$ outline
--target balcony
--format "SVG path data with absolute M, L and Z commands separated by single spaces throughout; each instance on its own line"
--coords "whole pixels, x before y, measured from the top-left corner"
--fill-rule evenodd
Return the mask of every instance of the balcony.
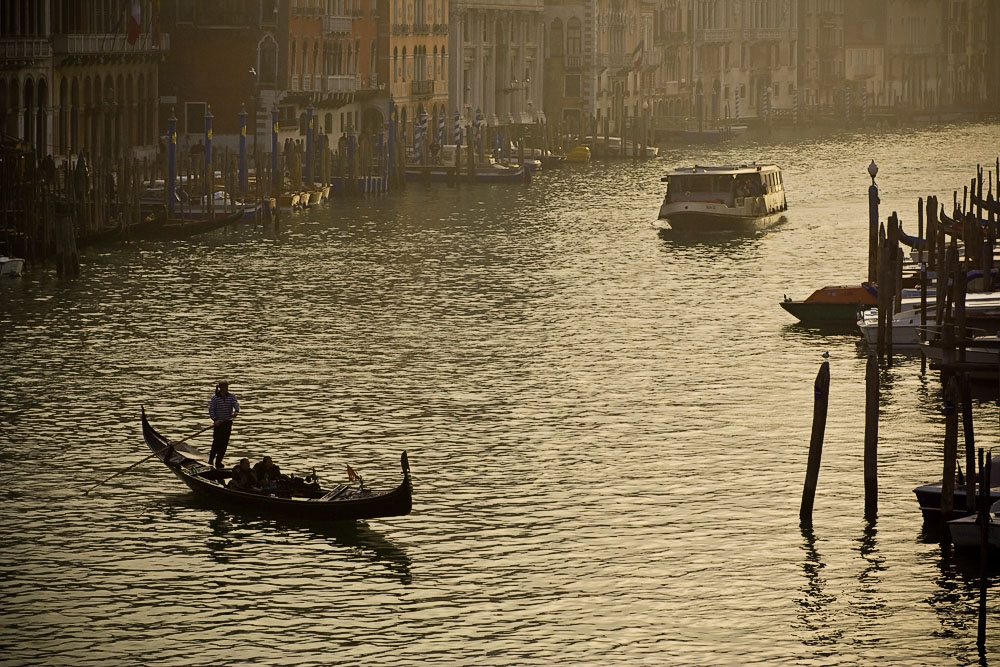
M 140 34 L 135 44 L 129 44 L 124 34 L 80 34 L 54 35 L 52 39 L 52 52 L 61 55 L 98 55 L 119 54 L 152 53 L 169 50 L 169 34 L 163 33 L 160 37 L 160 46 L 153 46 L 151 34 Z
M 323 15 L 323 32 L 325 35 L 336 34 L 349 34 L 352 30 L 353 19 L 349 16 L 337 16 Z
M 320 85 L 317 89 L 324 93 L 351 93 L 357 91 L 360 87 L 359 75 L 327 75 L 319 77 L 320 81 Z
M 411 94 L 415 97 L 431 97 L 434 93 L 434 80 L 416 80 L 411 82 Z
M 406 35 L 410 33 L 410 26 L 407 24 L 393 24 L 391 31 L 393 35 L 397 36 L 401 36 Z
M 583 54 L 566 54 L 564 57 L 564 69 L 582 69 L 583 65 Z
M 432 33 L 436 35 L 448 35 L 448 24 L 432 24 Z
M 744 38 L 749 41 L 781 41 L 785 37 L 783 29 L 773 28 L 754 28 L 744 30 Z
M 51 45 L 47 39 L 13 38 L 4 38 L 0 40 L 0 60 L 21 60 L 50 57 L 52 53 Z
M 412 26 L 412 30 L 414 34 L 423 35 L 427 35 L 431 33 L 430 25 L 425 23 L 417 24 L 416 23 Z
M 597 57 L 601 67 L 612 69 L 619 69 L 632 67 L 632 62 L 630 54 L 601 54 Z
M 714 43 L 723 43 L 731 41 L 734 36 L 734 31 L 727 29 L 702 29 L 697 32 L 700 41 Z

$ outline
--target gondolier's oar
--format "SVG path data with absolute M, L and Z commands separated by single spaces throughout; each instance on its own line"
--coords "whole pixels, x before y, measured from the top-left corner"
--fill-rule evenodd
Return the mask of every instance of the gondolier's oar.
M 89 492 L 139 465 L 149 459 L 159 454 L 162 450 L 154 452 L 133 464 L 102 481 L 85 491 L 83 495 L 88 495 Z M 173 446 L 180 444 L 193 437 L 213 427 L 215 424 L 213 423 L 186 437 L 176 442 L 168 442 L 168 446 Z M 223 421 L 233 421 L 231 419 Z

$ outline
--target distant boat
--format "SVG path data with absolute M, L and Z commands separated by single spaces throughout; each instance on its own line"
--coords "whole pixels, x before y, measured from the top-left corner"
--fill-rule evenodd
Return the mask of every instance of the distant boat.
M 574 163 L 578 163 L 589 162 L 591 159 L 591 151 L 589 147 L 580 145 L 573 148 L 566 154 L 565 162 Z
M 781 170 L 774 164 L 746 164 L 737 166 L 698 166 L 676 168 L 660 180 L 668 185 L 657 217 L 672 230 L 688 232 L 749 231 L 764 229 L 783 220 L 787 205 Z

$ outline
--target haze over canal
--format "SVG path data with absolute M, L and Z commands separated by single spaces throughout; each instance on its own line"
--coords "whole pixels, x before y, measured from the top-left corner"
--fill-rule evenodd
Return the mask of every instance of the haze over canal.
M 530 186 L 416 186 L 380 199 L 340 200 L 283 218 L 281 228 L 85 251 L 81 278 L 65 281 L 38 267 L 0 285 L 0 456 L 7 473 L 2 569 L 4 664 L 447 664 L 815 664 L 958 665 L 975 663 L 975 567 L 924 535 L 912 488 L 939 477 L 944 428 L 939 380 L 905 357 L 883 373 L 878 523 L 867 528 L 863 518 L 864 353 L 855 332 L 825 333 L 798 326 L 778 305 L 783 294 L 802 299 L 821 285 L 857 283 L 867 276 L 867 163 L 878 163 L 883 221 L 894 209 L 914 235 L 918 196 L 937 195 L 943 203 L 1000 154 L 999 126 L 975 124 L 665 150 L 659 160 L 600 162 L 539 173 Z M 211 387 L 225 377 L 243 406 L 228 457 L 272 455 L 284 469 L 340 479 L 348 462 L 376 487 L 399 481 L 398 453 L 407 449 L 414 475 L 414 514 L 341 530 L 251 517 L 200 505 L 161 465 L 143 464 L 85 498 L 84 489 L 141 458 L 140 405 L 164 434 L 178 439 L 206 425 Z M 756 161 L 780 164 L 789 200 L 788 222 L 765 233 L 734 236 L 659 236 L 651 227 L 661 199 L 660 176 L 672 166 Z M 812 534 L 803 534 L 797 522 L 812 416 L 813 382 L 825 351 L 831 356 L 830 408 Z M 988 395 L 975 408 L 977 440 L 988 447 L 998 441 L 998 407 Z M 1000 661 L 1000 579 L 994 571 L 989 600 L 988 657 Z

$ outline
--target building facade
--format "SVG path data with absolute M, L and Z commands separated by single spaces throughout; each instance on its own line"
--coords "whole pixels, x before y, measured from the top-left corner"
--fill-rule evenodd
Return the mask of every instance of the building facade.
M 127 150 L 137 157 L 151 156 L 157 149 L 157 107 L 159 70 L 163 55 L 169 51 L 169 37 L 160 32 L 152 0 L 134 3 L 127 8 L 115 0 L 38 0 L 34 2 L 0 2 L 0 126 L 4 134 L 17 138 L 32 147 L 37 156 L 52 155 L 57 164 L 81 154 L 114 157 Z

